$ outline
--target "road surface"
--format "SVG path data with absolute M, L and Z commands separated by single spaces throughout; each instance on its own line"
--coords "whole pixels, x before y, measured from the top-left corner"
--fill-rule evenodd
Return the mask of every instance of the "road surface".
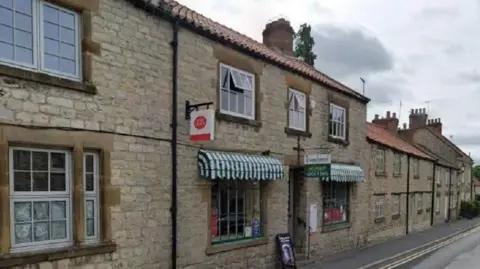
M 424 256 L 411 260 L 406 259 L 404 263 L 397 266 L 385 266 L 384 269 L 475 269 L 480 268 L 480 229 L 474 229 L 472 232 L 465 236 Z

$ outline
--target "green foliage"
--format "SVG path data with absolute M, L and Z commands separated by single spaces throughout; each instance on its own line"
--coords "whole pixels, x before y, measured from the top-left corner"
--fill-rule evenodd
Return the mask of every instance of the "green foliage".
M 317 57 L 317 55 L 313 52 L 313 48 L 316 43 L 311 35 L 311 26 L 305 23 L 300 26 L 298 32 L 294 36 L 295 48 L 294 52 L 294 56 L 302 60 L 309 65 L 314 66 L 314 63 Z
M 480 179 L 480 165 L 475 165 L 473 168 L 473 176 L 478 179 Z
M 480 201 L 476 200 L 472 201 L 462 201 L 460 207 L 460 215 L 465 218 L 469 218 L 468 219 L 476 217 L 480 215 Z

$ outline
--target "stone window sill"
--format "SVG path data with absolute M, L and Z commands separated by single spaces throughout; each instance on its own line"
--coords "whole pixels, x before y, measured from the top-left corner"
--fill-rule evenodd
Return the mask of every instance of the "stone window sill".
M 246 248 L 260 245 L 264 245 L 268 243 L 268 238 L 262 237 L 264 238 L 258 238 L 249 240 L 239 241 L 234 242 L 215 245 L 208 246 L 205 251 L 207 255 L 210 255 L 218 253 L 230 251 L 238 249 Z
M 309 138 L 313 137 L 311 133 L 307 131 L 303 131 L 294 129 L 287 127 L 285 127 L 285 133 L 289 136 L 299 136 Z
M 343 139 L 335 137 L 333 137 L 329 135 L 328 138 L 328 142 L 329 142 L 342 145 L 344 146 L 348 146 L 350 144 L 348 140 Z
M 400 219 L 400 214 L 396 214 L 392 215 L 392 220 L 395 220 Z
M 402 177 L 402 174 L 400 173 L 395 173 L 394 172 L 393 177 L 397 178 Z
M 385 217 L 376 217 L 374 222 L 377 224 L 385 222 Z
M 387 175 L 388 174 L 384 171 L 376 171 L 375 174 L 375 176 L 382 177 L 386 177 Z
M 252 120 L 227 114 L 221 113 L 218 109 L 215 114 L 216 114 L 216 119 L 220 121 L 226 121 L 236 123 L 238 124 L 251 126 L 259 129 L 262 125 L 261 121 L 256 120 Z
M 102 243 L 102 244 L 83 246 L 76 246 L 54 250 L 50 250 L 43 252 L 35 252 L 12 254 L 7 255 L 0 257 L 0 268 L 7 268 L 17 266 L 21 266 L 49 261 L 74 258 L 99 254 L 111 253 L 116 251 L 116 243 Z
M 345 229 L 349 229 L 351 226 L 349 222 L 343 222 L 345 223 L 329 224 L 328 224 L 322 227 L 322 233 L 326 233 L 335 231 Z
M 58 77 L 51 75 L 22 69 L 3 65 L 0 65 L 0 75 L 4 75 L 13 78 L 21 79 L 57 87 L 93 94 L 97 93 L 96 87 L 92 84 L 85 82 L 76 81 Z M 12 80 L 9 82 L 9 80 L 3 80 L 7 84 L 15 84 L 16 82 Z

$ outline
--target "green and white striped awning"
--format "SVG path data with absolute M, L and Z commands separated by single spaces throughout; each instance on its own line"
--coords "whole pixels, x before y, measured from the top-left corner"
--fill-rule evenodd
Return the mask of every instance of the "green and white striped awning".
M 200 150 L 198 154 L 198 168 L 201 177 L 214 180 L 218 179 L 233 180 L 270 180 L 281 179 L 284 175 L 284 171 L 282 162 L 274 158 L 260 155 L 252 155 L 204 150 Z
M 354 165 L 340 164 L 336 163 L 332 163 L 331 166 L 331 181 L 342 182 L 361 182 L 365 181 L 365 176 L 363 171 L 361 167 Z

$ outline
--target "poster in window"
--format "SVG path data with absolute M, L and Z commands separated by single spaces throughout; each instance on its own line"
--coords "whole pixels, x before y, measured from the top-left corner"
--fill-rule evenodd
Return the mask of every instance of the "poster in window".
M 324 221 L 325 223 L 338 222 L 345 221 L 345 217 L 343 208 L 341 207 L 339 208 L 325 208 L 324 211 Z

